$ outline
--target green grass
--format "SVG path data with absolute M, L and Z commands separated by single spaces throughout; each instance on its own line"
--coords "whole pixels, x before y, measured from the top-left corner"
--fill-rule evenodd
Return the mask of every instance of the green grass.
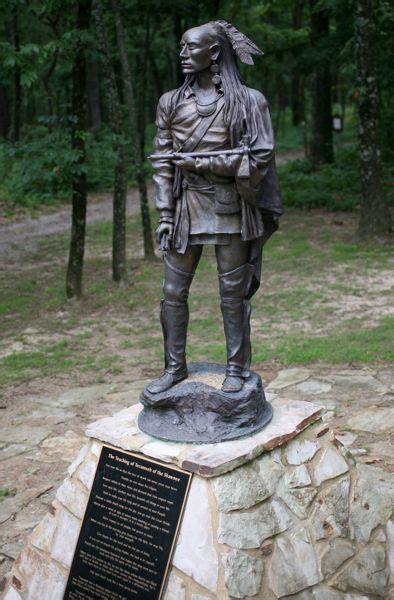
M 364 330 L 350 331 L 346 328 L 345 332 L 322 336 L 308 337 L 300 335 L 289 335 L 286 339 L 275 342 L 266 342 L 261 344 L 253 340 L 252 349 L 253 363 L 260 363 L 270 359 L 287 366 L 293 364 L 306 364 L 314 362 L 320 362 L 336 364 L 345 363 L 371 363 L 377 361 L 394 361 L 394 351 L 392 342 L 394 334 L 394 318 L 384 318 L 378 325 L 370 329 Z M 203 343 L 197 347 L 189 347 L 188 354 L 191 360 L 207 360 L 221 362 L 225 361 L 224 337 L 222 332 L 222 341 Z M 349 326 L 354 328 L 354 321 Z
M 282 267 L 287 268 L 293 263 L 303 256 L 310 254 L 311 248 L 309 241 L 305 239 L 305 236 L 301 233 L 294 232 L 289 236 L 285 236 L 278 232 L 277 236 L 273 238 L 265 250 L 265 253 L 269 256 L 270 260 L 276 263 L 280 263 Z
M 289 336 L 287 340 L 270 349 L 271 356 L 286 365 L 293 364 L 314 362 L 318 361 L 332 363 L 371 363 L 375 361 L 394 361 L 393 339 L 394 335 L 394 317 L 382 319 L 378 325 L 367 330 L 347 331 L 340 333 L 343 327 L 339 328 L 339 332 L 328 336 L 312 337 Z M 265 360 L 260 358 L 256 356 L 256 360 Z M 350 325 L 354 327 L 354 322 Z
M 0 502 L 1 502 L 6 499 L 4 498 L 10 497 L 15 495 L 15 490 L 7 488 L 1 488 L 0 491 Z
M 11 331 L 15 329 L 15 323 L 18 323 L 19 328 L 31 321 L 33 312 L 58 310 L 63 306 L 65 301 L 64 294 L 64 285 L 60 280 L 60 273 L 50 275 L 50 281 L 57 280 L 56 284 L 50 285 L 46 285 L 37 281 L 33 287 L 30 281 L 25 279 L 21 276 L 16 275 L 15 280 L 12 282 L 18 290 L 8 284 L 8 289 L 4 289 L 0 303 L 0 312 L 5 318 L 2 324 L 3 332 Z
M 46 344 L 36 351 L 25 351 L 17 352 L 0 359 L 0 381 L 4 384 L 27 381 L 40 377 L 44 377 L 65 372 L 71 372 L 75 369 L 82 370 L 91 370 L 99 373 L 104 371 L 114 374 L 122 372 L 119 355 L 113 354 L 99 357 L 94 351 L 80 344 L 82 336 L 71 341 L 66 340 L 53 344 Z
M 2 322 L 3 332 L 14 331 L 16 322 L 21 330 L 31 321 L 32 313 L 46 313 L 59 310 L 66 306 L 69 314 L 67 324 L 63 322 L 61 326 L 71 328 L 80 322 L 79 315 L 82 306 L 82 314 L 90 314 L 90 309 L 99 310 L 105 309 L 109 304 L 118 305 L 127 310 L 143 303 L 160 296 L 162 263 L 158 260 L 146 262 L 139 259 L 129 261 L 131 286 L 121 287 L 110 279 L 110 258 L 100 255 L 106 247 L 111 249 L 112 224 L 108 222 L 101 222 L 87 226 L 86 246 L 96 257 L 85 260 L 83 289 L 85 298 L 74 307 L 67 303 L 65 296 L 65 274 L 69 236 L 65 235 L 48 236 L 42 240 L 30 260 L 38 266 L 43 257 L 49 260 L 53 257 L 53 266 L 41 273 L 37 273 L 34 277 L 26 276 L 23 271 L 14 273 L 12 277 L 4 280 L 0 298 L 0 315 L 6 317 Z M 140 216 L 128 222 L 129 247 L 140 235 Z M 151 218 L 156 218 L 153 212 Z M 59 266 L 59 259 L 63 262 Z
M 324 165 L 318 170 L 314 170 L 310 162 L 306 160 L 293 161 L 279 167 L 279 174 L 284 205 L 302 208 L 327 208 L 331 210 L 352 210 L 359 204 L 361 190 L 358 169 L 357 150 L 354 146 L 339 152 L 338 162 L 331 165 Z
M 211 342 L 203 344 L 201 344 L 199 348 L 194 347 L 189 344 L 187 351 L 188 356 L 191 361 L 209 361 L 223 363 L 226 359 L 226 355 L 224 341 L 224 335 L 222 331 L 221 333 L 222 341 Z
M 43 346 L 39 351 L 22 352 L 18 352 L 5 357 L 0 362 L 0 380 L 4 383 L 8 383 L 18 381 L 26 381 L 34 378 L 37 376 L 45 376 L 69 370 L 77 364 L 77 357 L 72 355 L 72 351 L 67 342 L 65 341 L 57 344 Z
M 362 261 L 364 268 L 370 265 L 376 265 L 377 263 L 382 267 L 387 266 L 392 255 L 392 248 L 388 245 L 378 245 L 371 243 L 349 243 L 345 244 L 334 244 L 328 254 L 330 260 L 340 263 L 350 263 L 354 261 L 358 262 Z

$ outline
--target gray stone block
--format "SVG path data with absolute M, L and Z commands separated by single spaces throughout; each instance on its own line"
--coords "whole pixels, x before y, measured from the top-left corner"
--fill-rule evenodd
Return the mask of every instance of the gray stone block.
M 292 519 L 287 510 L 281 502 L 277 500 L 273 500 L 264 503 L 254 510 L 247 512 L 236 512 L 220 515 L 218 533 L 218 539 L 219 543 L 224 543 L 236 548 L 245 549 L 258 548 L 264 540 L 285 530 L 292 524 Z
M 377 595 L 381 597 L 386 597 L 388 578 L 388 570 L 385 566 L 385 553 L 384 548 L 380 545 L 369 545 L 361 552 L 351 562 L 333 581 L 334 586 L 343 591 L 357 590 L 363 593 Z
M 277 539 L 269 571 L 269 578 L 270 586 L 277 598 L 281 598 L 301 591 L 320 582 L 322 578 L 319 571 L 318 560 L 313 545 L 306 529 L 303 529 L 281 536 Z
M 371 536 L 372 531 L 378 524 L 385 525 L 390 517 L 393 508 L 394 500 L 394 478 L 392 474 L 374 466 L 361 465 L 357 465 L 357 480 L 353 492 L 350 505 L 350 527 L 352 539 L 362 542 L 368 542 Z
M 225 585 L 230 595 L 235 598 L 243 598 L 256 595 L 259 591 L 261 586 L 264 565 L 262 560 L 255 557 L 251 556 L 244 552 L 237 550 L 230 550 L 225 556 L 224 562 L 225 572 Z

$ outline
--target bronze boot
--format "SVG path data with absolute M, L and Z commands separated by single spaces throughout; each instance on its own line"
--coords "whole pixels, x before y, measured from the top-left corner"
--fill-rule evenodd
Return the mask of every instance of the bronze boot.
M 148 385 L 147 390 L 151 393 L 160 393 L 165 391 L 180 381 L 186 378 L 188 374 L 187 369 L 185 351 L 189 313 L 187 303 L 179 303 L 163 300 L 161 303 L 161 313 L 160 315 L 163 333 L 164 343 L 165 370 L 162 376 Z
M 251 304 L 246 298 L 252 275 L 253 267 L 248 263 L 228 273 L 219 274 L 219 280 L 224 330 L 226 341 L 227 358 L 226 377 L 222 386 L 222 391 L 229 392 L 237 392 L 242 389 L 245 378 L 249 377 L 251 359 L 250 326 Z
M 147 386 L 148 392 L 155 394 L 163 392 L 188 376 L 185 353 L 189 313 L 187 300 L 190 285 L 194 275 L 173 267 L 166 261 L 165 277 L 163 289 L 164 293 L 164 299 L 161 303 L 160 319 L 162 327 L 164 343 L 165 370 L 162 376 Z

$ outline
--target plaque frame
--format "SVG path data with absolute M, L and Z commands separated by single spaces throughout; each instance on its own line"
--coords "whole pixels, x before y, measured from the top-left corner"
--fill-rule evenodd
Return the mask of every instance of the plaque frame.
M 89 493 L 77 538 L 74 546 L 72 559 L 65 590 L 63 596 L 63 600 L 69 600 L 70 596 L 70 588 L 72 584 L 73 572 L 77 557 L 77 552 L 81 536 L 89 521 L 88 509 L 92 500 L 99 471 L 101 461 L 103 457 L 103 450 L 108 451 L 114 451 L 119 454 L 127 456 L 152 465 L 156 465 L 172 472 L 177 472 L 187 477 L 186 484 L 182 500 L 177 517 L 175 529 L 172 534 L 172 540 L 171 545 L 168 551 L 165 567 L 162 574 L 160 588 L 156 597 L 152 596 L 152 600 L 161 600 L 165 589 L 173 555 L 180 529 L 193 477 L 193 473 L 173 465 L 138 453 L 125 450 L 109 444 L 102 444 L 92 485 Z

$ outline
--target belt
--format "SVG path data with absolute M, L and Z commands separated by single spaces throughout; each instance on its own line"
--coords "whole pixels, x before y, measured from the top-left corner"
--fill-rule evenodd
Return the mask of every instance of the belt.
M 195 182 L 191 182 L 184 179 L 182 183 L 182 187 L 184 190 L 189 189 L 193 191 L 199 191 L 207 193 L 214 193 L 215 191 L 215 186 L 211 184 L 207 183 L 206 184 L 202 183 Z

